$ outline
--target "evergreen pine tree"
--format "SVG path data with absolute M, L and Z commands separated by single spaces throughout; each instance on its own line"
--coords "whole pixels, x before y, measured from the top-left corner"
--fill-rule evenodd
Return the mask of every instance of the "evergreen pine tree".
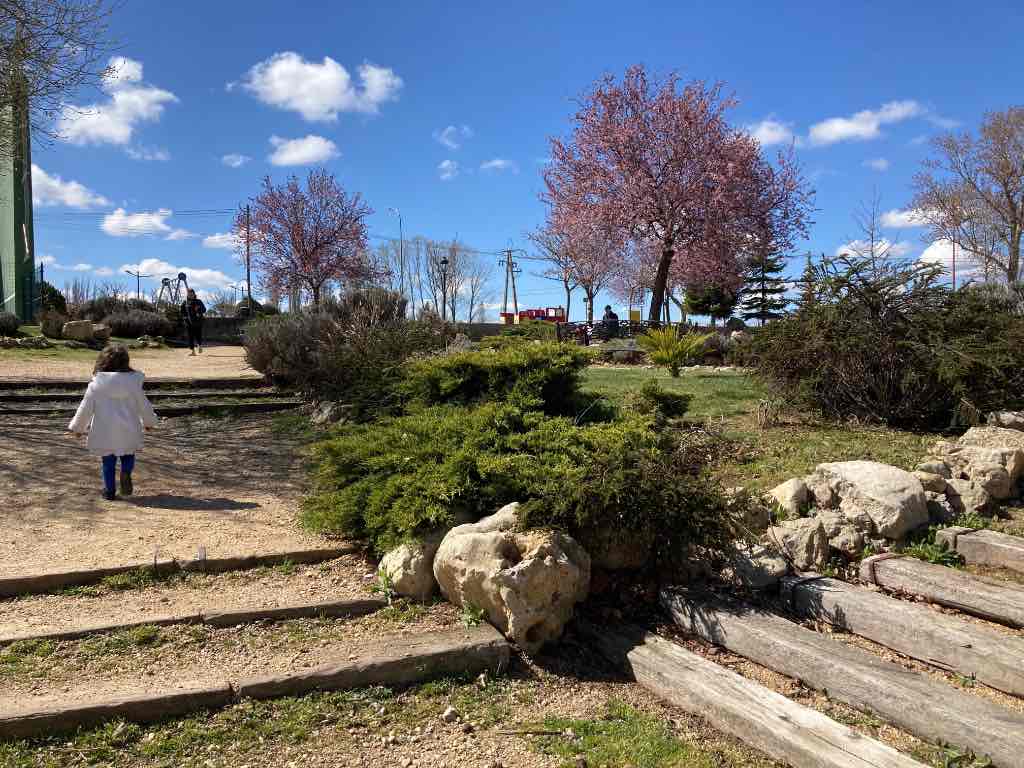
M 790 302 L 785 295 L 788 289 L 787 282 L 782 276 L 785 266 L 785 259 L 768 248 L 751 258 L 744 273 L 744 297 L 741 307 L 741 316 L 744 321 L 756 320 L 762 327 L 766 321 L 781 318 Z
M 812 260 L 811 254 L 807 253 L 805 266 L 801 276 L 798 282 L 800 286 L 800 296 L 797 301 L 797 305 L 798 311 L 812 307 L 818 303 L 817 280 L 817 275 Z

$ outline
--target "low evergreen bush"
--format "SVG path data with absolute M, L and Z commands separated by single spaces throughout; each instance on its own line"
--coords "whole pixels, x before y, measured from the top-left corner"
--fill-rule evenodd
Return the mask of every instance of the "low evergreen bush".
M 68 321 L 68 317 L 56 311 L 49 310 L 41 313 L 40 318 L 41 333 L 46 337 L 53 339 L 61 339 L 63 326 Z
M 573 534 L 593 527 L 631 537 L 653 534 L 656 541 L 655 557 L 664 562 L 692 545 L 724 551 L 733 537 L 732 508 L 712 481 L 687 471 L 682 454 L 671 445 L 670 438 L 651 429 L 650 418 L 635 417 L 581 426 L 571 418 L 550 416 L 500 401 L 469 407 L 453 405 L 434 406 L 372 424 L 347 426 L 315 448 L 314 493 L 305 501 L 304 522 L 313 530 L 366 540 L 380 553 L 400 542 L 453 524 L 456 520 L 483 518 L 510 501 L 525 502 L 519 521 L 527 528 L 557 528 Z
M 0 336 L 12 337 L 17 334 L 20 323 L 17 317 L 13 314 L 9 312 L 0 312 Z
M 511 402 L 525 408 L 538 408 L 552 414 L 570 413 L 578 404 L 577 395 L 582 372 L 593 358 L 588 351 L 575 345 L 548 343 L 516 344 L 495 349 L 469 351 L 423 359 L 412 360 L 404 366 L 404 377 L 399 389 L 406 400 L 428 406 L 443 403 L 469 404 L 486 400 Z

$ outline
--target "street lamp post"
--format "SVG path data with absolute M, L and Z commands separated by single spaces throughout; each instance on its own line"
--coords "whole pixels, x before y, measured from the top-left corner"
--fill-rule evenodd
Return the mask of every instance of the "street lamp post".
M 144 274 L 134 271 L 125 269 L 125 272 L 130 275 L 136 277 L 137 281 L 137 299 L 141 301 L 141 278 L 146 277 L 150 277 L 153 275 Z
M 447 273 L 449 262 L 447 257 L 443 257 L 440 262 L 441 270 L 442 307 L 441 319 L 443 323 L 446 319 L 447 291 Z

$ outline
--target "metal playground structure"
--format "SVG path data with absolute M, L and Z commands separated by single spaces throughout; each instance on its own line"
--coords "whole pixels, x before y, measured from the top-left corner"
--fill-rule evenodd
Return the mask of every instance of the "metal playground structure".
M 189 288 L 186 273 L 180 271 L 175 278 L 164 277 L 161 281 L 161 285 L 156 302 L 156 307 L 158 311 L 174 308 L 178 308 L 184 300 Z

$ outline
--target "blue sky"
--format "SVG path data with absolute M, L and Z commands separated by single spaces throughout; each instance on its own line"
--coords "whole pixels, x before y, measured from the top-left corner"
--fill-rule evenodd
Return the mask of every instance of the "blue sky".
M 851 214 L 877 191 L 884 212 L 905 210 L 911 177 L 927 153 L 927 138 L 956 125 L 975 129 L 985 110 L 1003 109 L 1018 100 L 1024 67 L 1019 52 L 1024 7 L 1019 2 L 949 3 L 515 3 L 176 2 L 164 4 L 127 0 L 112 19 L 122 61 L 116 83 L 70 101 L 88 112 L 70 112 L 63 141 L 35 146 L 36 250 L 54 284 L 73 278 L 119 279 L 125 266 L 138 264 L 162 275 L 184 268 L 200 288 L 211 291 L 243 275 L 230 252 L 209 237 L 229 231 L 231 215 L 186 213 L 234 209 L 254 193 L 263 175 L 279 180 L 322 164 L 377 210 L 368 227 L 375 236 L 398 236 L 397 222 L 387 208 L 401 209 L 406 234 L 459 240 L 484 251 L 528 246 L 523 233 L 543 222 L 540 174 L 549 136 L 568 133 L 574 98 L 605 72 L 621 75 L 628 65 L 642 62 L 650 71 L 725 82 L 741 103 L 732 118 L 769 142 L 796 140 L 798 157 L 817 192 L 813 233 L 797 250 L 831 253 L 858 233 Z M 532 275 L 537 266 L 524 261 L 519 306 L 561 304 L 560 286 Z M 919 228 L 902 226 L 886 230 L 899 252 L 911 257 L 926 251 Z M 496 277 L 492 293 L 500 301 L 501 283 Z M 943 259 L 941 246 L 927 256 Z

